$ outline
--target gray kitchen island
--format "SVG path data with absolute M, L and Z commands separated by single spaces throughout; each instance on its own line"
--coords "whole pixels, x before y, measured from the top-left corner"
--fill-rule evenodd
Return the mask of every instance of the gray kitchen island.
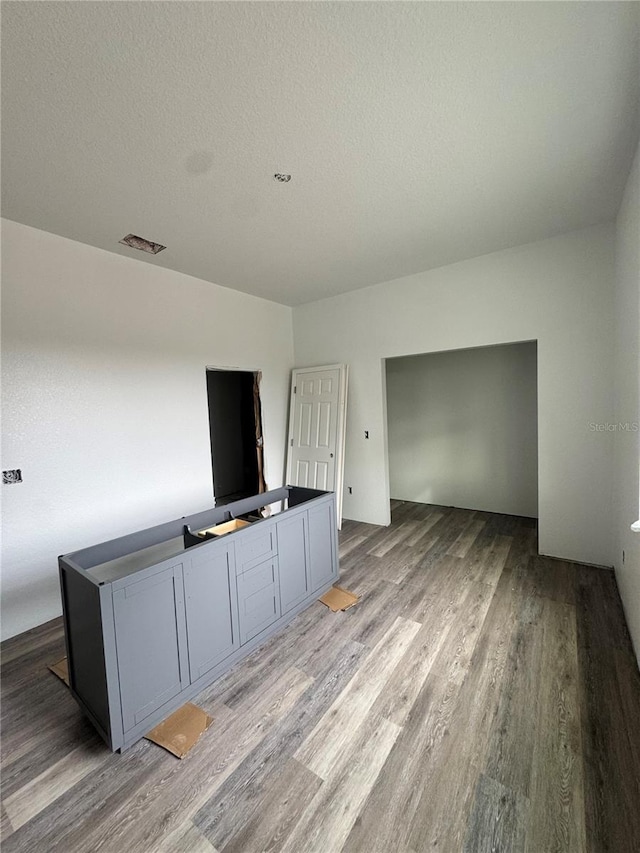
M 293 486 L 287 486 L 131 534 L 59 557 L 59 569 L 71 693 L 113 751 L 126 749 L 167 716 L 204 689 L 326 591 L 338 578 L 337 530 L 335 493 Z M 258 510 L 275 503 L 280 511 L 264 519 Z

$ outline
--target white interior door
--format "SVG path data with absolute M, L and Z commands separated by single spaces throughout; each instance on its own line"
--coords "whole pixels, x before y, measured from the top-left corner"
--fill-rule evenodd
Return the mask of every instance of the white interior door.
M 340 527 L 341 521 L 346 414 L 347 368 L 344 364 L 319 367 L 295 369 L 292 375 L 287 471 L 287 484 L 336 492 L 338 521 Z

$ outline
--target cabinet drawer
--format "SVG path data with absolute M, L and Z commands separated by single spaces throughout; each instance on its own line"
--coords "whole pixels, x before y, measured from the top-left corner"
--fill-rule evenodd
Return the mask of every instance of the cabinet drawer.
M 278 582 L 277 565 L 276 560 L 268 560 L 237 576 L 237 586 L 239 613 L 240 639 L 242 644 L 255 636 L 279 618 L 281 612 Z
M 257 564 L 275 555 L 276 547 L 275 524 L 267 523 L 254 531 L 241 533 L 236 544 L 236 562 L 240 575 Z
M 275 585 L 276 581 L 276 570 L 275 561 L 269 560 L 248 570 L 238 577 L 238 589 L 243 595 L 248 596 L 270 585 Z

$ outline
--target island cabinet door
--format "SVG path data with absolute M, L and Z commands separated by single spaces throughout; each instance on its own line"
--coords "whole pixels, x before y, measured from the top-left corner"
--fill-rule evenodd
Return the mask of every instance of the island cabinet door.
M 232 548 L 222 542 L 216 542 L 192 551 L 191 563 L 185 566 L 184 579 L 190 676 L 192 682 L 198 679 L 231 654 L 239 645 L 239 635 L 237 623 L 237 598 Z
M 277 540 L 279 571 L 280 593 L 282 613 L 285 614 L 297 604 L 301 602 L 310 592 L 310 583 L 307 563 L 308 543 L 308 529 L 307 512 L 302 512 L 289 518 L 284 513 L 282 518 L 277 520 Z
M 309 564 L 311 588 L 312 592 L 329 583 L 337 578 L 337 562 L 335 548 L 336 527 L 334 509 L 334 503 L 329 501 L 309 509 L 308 515 L 309 535 Z
M 165 569 L 142 580 L 128 585 L 113 592 L 114 615 L 123 725 L 125 732 L 135 727 L 188 685 L 187 657 L 182 570 L 182 565 Z

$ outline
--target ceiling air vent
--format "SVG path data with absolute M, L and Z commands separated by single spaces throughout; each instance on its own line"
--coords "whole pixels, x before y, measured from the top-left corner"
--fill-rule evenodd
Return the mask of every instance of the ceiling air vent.
M 129 234 L 121 239 L 118 243 L 153 254 L 157 254 L 167 247 L 132 234 Z

